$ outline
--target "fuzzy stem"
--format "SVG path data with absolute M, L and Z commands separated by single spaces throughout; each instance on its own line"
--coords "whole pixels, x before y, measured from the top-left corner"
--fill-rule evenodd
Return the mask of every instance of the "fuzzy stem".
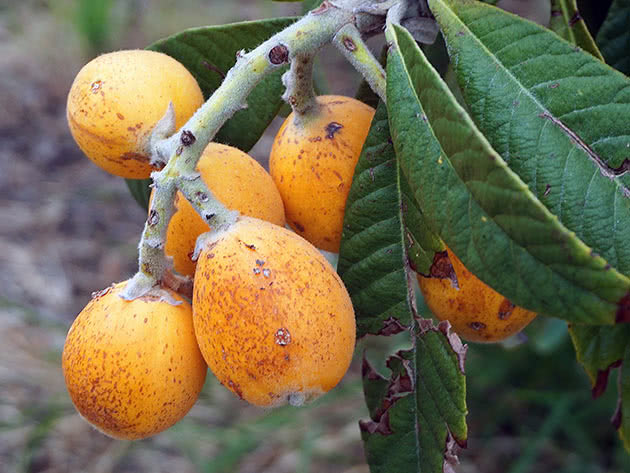
M 384 69 L 365 44 L 358 29 L 353 24 L 347 24 L 338 31 L 333 40 L 334 43 L 341 52 L 355 68 L 360 72 L 372 89 L 380 98 L 384 102 L 386 102 L 386 75 Z
M 313 72 L 314 54 L 311 53 L 307 54 L 297 54 L 290 58 L 291 66 L 289 70 L 283 75 L 282 80 L 286 88 L 283 98 L 286 102 L 290 104 L 295 115 L 301 116 L 316 108 L 317 104 L 316 99 L 316 95 L 313 86 Z
M 235 211 L 230 210 L 223 206 L 207 187 L 197 172 L 195 175 L 189 176 L 182 175 L 176 180 L 177 186 L 199 215 L 201 215 L 205 222 L 215 230 L 225 226 L 229 226 L 237 220 L 239 214 Z
M 176 191 L 175 181 L 163 175 L 162 171 L 152 173 L 154 184 L 154 191 L 147 219 L 139 245 L 139 269 L 120 294 L 123 299 L 130 300 L 140 297 L 148 293 L 161 279 L 164 272 L 169 267 L 169 262 L 164 253 L 167 225 L 174 212 L 174 199 Z
M 155 185 L 155 193 L 150 214 L 144 229 L 139 248 L 139 271 L 129 282 L 122 295 L 126 299 L 132 299 L 144 295 L 160 282 L 170 263 L 163 251 L 169 221 L 174 211 L 173 203 L 178 185 L 203 217 L 212 214 L 213 227 L 228 224 L 235 220 L 235 213 L 230 211 L 214 198 L 200 179 L 187 179 L 183 176 L 195 176 L 197 163 L 204 149 L 224 123 L 239 110 L 247 106 L 246 98 L 265 75 L 289 62 L 292 58 L 309 57 L 330 41 L 341 28 L 357 20 L 356 8 L 366 0 L 337 0 L 334 4 L 329 0 L 325 0 L 322 5 L 246 54 L 240 54 L 235 65 L 227 74 L 222 84 L 205 103 L 176 134 L 156 145 L 162 155 L 171 155 L 163 170 L 152 175 Z M 200 192 L 204 194 L 204 199 L 199 198 Z

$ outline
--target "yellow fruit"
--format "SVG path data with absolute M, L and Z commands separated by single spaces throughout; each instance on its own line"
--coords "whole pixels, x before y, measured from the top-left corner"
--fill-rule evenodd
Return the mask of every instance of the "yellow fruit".
M 71 133 L 81 150 L 94 162 L 109 173 L 122 177 L 138 179 L 147 178 L 154 169 L 149 163 L 149 157 L 145 149 L 145 143 L 155 125 L 166 112 L 169 102 L 173 102 L 176 118 L 176 128 L 180 128 L 203 103 L 203 95 L 195 79 L 182 64 L 165 54 L 146 50 L 124 50 L 101 55 L 84 66 L 77 75 L 70 89 L 67 104 L 67 118 Z
M 197 169 L 206 185 L 220 202 L 230 209 L 236 210 L 245 215 L 265 220 L 280 226 L 285 226 L 284 208 L 279 192 L 270 176 L 261 165 L 247 154 L 236 148 L 216 143 L 210 143 L 205 149 L 197 165 Z M 191 259 L 198 236 L 211 229 L 182 194 L 178 191 L 175 202 L 176 210 L 169 223 L 165 251 L 167 255 L 172 256 L 175 270 L 181 274 L 194 276 L 196 262 Z
M 195 276 L 193 300 L 193 318 L 197 340 L 206 361 L 221 383 L 243 399 L 258 406 L 300 405 L 330 390 L 338 383 L 348 369 L 355 345 L 355 323 L 353 307 L 344 285 L 334 270 L 318 250 L 305 240 L 287 229 L 256 219 L 242 217 L 236 223 L 207 242 L 200 256 Z
M 317 98 L 319 106 L 313 116 L 307 116 L 304 120 L 296 121 L 293 113 L 288 116 L 276 135 L 270 155 L 270 171 L 283 199 L 288 222 L 292 229 L 319 248 L 333 252 L 339 252 L 345 206 L 356 164 L 369 130 L 374 113 L 374 109 L 352 98 L 337 96 L 321 96 Z
M 456 277 L 456 284 L 453 275 L 441 274 L 442 277 L 425 277 L 418 274 L 418 281 L 426 303 L 435 316 L 441 320 L 448 320 L 451 324 L 454 331 L 464 339 L 475 342 L 495 342 L 500 341 L 520 331 L 536 317 L 535 313 L 514 305 L 506 298 L 488 286 L 469 271 L 451 250 L 447 248 L 447 255 L 441 255 L 440 264 L 443 274 L 446 267 L 450 270 L 449 260 Z
M 94 426 L 107 435 L 122 439 L 138 439 L 150 436 L 169 428 L 183 417 L 195 402 L 205 381 L 207 367 L 198 348 L 194 334 L 191 305 L 170 290 L 170 296 L 182 303 L 175 306 L 154 297 L 146 297 L 130 301 L 123 300 L 118 296 L 126 283 L 120 283 L 96 295 L 80 313 L 70 328 L 63 351 L 62 364 L 66 385 L 73 403 L 81 415 Z

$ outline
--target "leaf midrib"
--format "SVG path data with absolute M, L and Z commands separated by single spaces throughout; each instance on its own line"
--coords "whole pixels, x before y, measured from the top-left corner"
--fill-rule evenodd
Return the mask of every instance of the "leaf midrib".
M 447 159 L 455 176 L 459 179 L 468 191 L 468 199 L 475 202 L 476 204 L 483 212 L 501 231 L 512 246 L 517 246 L 522 249 L 532 258 L 542 265 L 546 264 L 535 255 L 529 252 L 526 247 L 516 243 L 502 226 L 491 217 L 469 189 L 466 183 L 459 174 L 440 145 L 443 154 Z M 591 295 L 606 304 L 614 305 L 615 303 L 603 298 L 598 294 L 592 292 L 589 288 L 585 287 L 577 281 L 569 279 L 558 272 L 554 271 L 555 276 Z M 421 103 L 410 76 L 409 71 L 401 53 L 397 53 L 401 56 L 401 62 L 407 73 L 406 74 L 410 89 L 415 97 L 417 102 Z M 465 111 L 464 120 L 469 122 L 477 131 L 475 134 L 483 141 L 485 140 L 488 147 L 496 153 L 492 147 L 487 141 L 483 135 L 480 135 L 473 122 Z M 523 191 L 531 194 L 535 201 L 539 201 L 526 184 L 518 177 L 519 181 L 524 187 Z M 532 294 L 535 293 L 527 283 L 527 279 L 521 273 L 521 280 L 523 284 Z M 571 232 L 558 220 L 557 225 L 561 228 L 563 233 L 571 235 Z M 591 248 L 578 238 L 578 240 L 586 249 L 590 250 Z M 439 142 L 431 127 L 431 133 L 436 141 Z M 549 210 L 541 203 L 545 212 L 550 214 Z M 395 46 L 399 49 L 398 40 Z M 620 277 L 625 278 L 621 273 L 618 273 Z M 471 221 L 470 212 L 467 212 Z M 548 222 L 553 225 L 553 220 Z M 509 169 L 504 161 L 504 165 Z M 472 240 L 472 231 L 471 233 L 471 242 Z M 595 267 L 594 270 L 599 270 Z
M 445 3 L 444 0 L 429 0 L 429 3 L 436 1 L 442 3 L 446 11 L 456 20 L 458 25 L 461 25 L 481 48 L 482 49 L 487 52 L 488 56 L 493 59 L 495 63 L 501 67 L 512 81 L 515 84 L 519 86 L 518 88 L 523 91 L 526 96 L 530 98 L 535 105 L 544 113 L 546 112 L 550 117 L 553 117 L 564 124 L 560 118 L 550 112 L 548 108 L 544 107 L 543 105 L 537 97 L 531 93 L 529 89 L 525 87 L 503 63 L 503 62 L 499 60 L 497 56 L 488 49 L 480 39 L 480 37 L 473 33 L 471 29 L 451 10 L 450 6 Z M 589 155 L 588 151 L 582 149 L 582 146 L 576 144 L 572 147 L 580 149 L 582 155 L 586 154 L 587 159 L 595 169 L 601 173 L 603 173 L 599 165 L 593 162 Z M 615 178 L 609 179 L 614 182 L 614 183 L 618 190 L 622 192 L 625 196 L 630 190 L 625 187 L 618 179 Z M 538 31 L 526 36 L 541 35 L 545 35 L 545 31 Z M 474 5 L 481 8 L 492 9 L 492 6 L 480 4 L 478 5 Z M 573 139 L 561 130 L 560 131 L 570 142 Z M 574 47 L 576 47 L 559 36 L 558 37 L 560 40 Z M 591 149 L 591 145 L 584 144 L 597 156 L 597 153 Z M 507 15 L 516 16 L 508 12 L 503 12 Z M 510 25 L 502 26 L 501 29 L 510 27 Z M 448 40 L 445 34 L 445 40 L 448 44 Z M 525 61 L 524 61 L 516 65 L 522 65 Z M 570 129 L 567 125 L 565 128 Z M 492 32 L 500 31 L 500 29 Z M 519 38 L 520 42 L 523 38 Z M 540 57 L 536 55 L 536 59 Z M 578 136 L 578 133 L 573 132 Z M 513 43 L 508 46 L 514 45 Z M 576 111 L 572 111 L 571 113 Z

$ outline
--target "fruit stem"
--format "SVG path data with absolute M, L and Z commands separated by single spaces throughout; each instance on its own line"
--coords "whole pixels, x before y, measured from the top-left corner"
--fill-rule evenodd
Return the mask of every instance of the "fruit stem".
M 295 54 L 289 59 L 291 64 L 290 68 L 282 77 L 282 81 L 286 88 L 283 98 L 291 106 L 294 113 L 298 118 L 306 114 L 317 107 L 316 95 L 313 86 L 313 72 L 314 54 L 309 53 L 305 54 Z
M 359 31 L 353 24 L 347 24 L 339 30 L 333 39 L 334 44 L 352 65 L 365 79 L 371 88 L 379 97 L 384 102 L 386 102 L 386 73 L 381 65 L 368 48 L 363 40 Z
M 139 271 L 128 283 L 121 296 L 126 299 L 137 298 L 149 292 L 152 287 L 160 283 L 165 271 L 171 265 L 164 252 L 168 223 L 174 211 L 174 199 L 177 189 L 181 190 L 203 219 L 212 214 L 212 226 L 214 230 L 234 223 L 237 214 L 224 207 L 207 188 L 201 179 L 197 179 L 196 166 L 204 149 L 224 124 L 238 111 L 247 107 L 246 99 L 257 84 L 269 73 L 291 62 L 296 64 L 295 58 L 308 58 L 304 79 L 309 84 L 304 95 L 307 104 L 312 90 L 312 55 L 331 42 L 337 33 L 347 25 L 369 24 L 373 29 L 375 14 L 363 13 L 360 8 L 371 2 L 363 0 L 324 0 L 321 5 L 282 31 L 273 36 L 248 53 L 242 52 L 238 54 L 236 63 L 226 76 L 221 85 L 176 134 L 153 143 L 155 154 L 163 157 L 170 156 L 166 165 L 161 171 L 152 174 L 155 190 L 154 197 L 139 247 Z M 368 72 L 374 67 L 362 67 Z
M 222 205 L 207 187 L 201 178 L 199 172 L 192 175 L 180 175 L 176 181 L 178 187 L 186 198 L 197 212 L 209 226 L 216 230 L 220 229 L 221 227 L 228 226 L 235 222 L 239 213 L 231 210 Z

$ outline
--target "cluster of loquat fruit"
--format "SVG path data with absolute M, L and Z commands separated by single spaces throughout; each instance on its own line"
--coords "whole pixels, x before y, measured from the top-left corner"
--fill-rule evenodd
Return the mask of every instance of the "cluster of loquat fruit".
M 163 286 L 162 291 L 128 301 L 120 297 L 125 281 L 95 294 L 70 327 L 63 353 L 63 370 L 68 391 L 79 413 L 101 431 L 116 438 L 137 439 L 151 436 L 173 425 L 189 411 L 203 387 L 208 366 L 224 386 L 246 401 L 259 406 L 300 405 L 332 389 L 347 372 L 355 347 L 355 319 L 351 300 L 341 279 L 319 250 L 339 252 L 345 206 L 357 162 L 375 110 L 357 100 L 339 96 L 319 96 L 316 109 L 306 121 L 287 117 L 272 144 L 268 172 L 246 153 L 224 144 L 209 143 L 196 166 L 206 186 L 222 204 L 241 213 L 235 224 L 210 232 L 196 260 L 193 256 L 198 236 L 211 230 L 182 194 L 176 193 L 175 212 L 169 221 L 164 249 L 177 273 L 194 279 L 192 300 Z M 203 105 L 203 95 L 194 77 L 179 62 L 164 54 L 141 49 L 104 54 L 84 66 L 75 79 L 68 97 L 67 118 L 74 140 L 90 159 L 109 173 L 126 178 L 143 179 L 160 168 L 151 163 L 147 140 L 170 102 L 174 106 L 177 130 Z M 521 330 L 535 315 L 513 305 L 466 270 L 450 250 L 446 258 L 457 278 L 417 276 L 427 302 L 437 318 L 450 320 L 456 332 L 473 341 L 497 341 Z

